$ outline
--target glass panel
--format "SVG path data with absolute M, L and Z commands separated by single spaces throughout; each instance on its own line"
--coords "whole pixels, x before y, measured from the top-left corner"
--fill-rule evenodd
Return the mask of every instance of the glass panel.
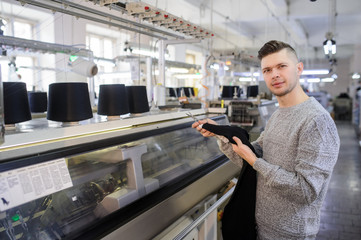
M 32 28 L 31 24 L 27 23 L 14 21 L 14 37 L 16 37 L 28 39 L 32 39 Z
M 205 138 L 193 129 L 189 128 L 181 131 L 170 132 L 165 134 L 144 139 L 141 141 L 147 144 L 148 152 L 142 155 L 142 162 L 144 178 L 154 178 L 159 180 L 159 185 L 161 186 L 173 179 L 203 164 L 208 162 L 221 155 L 216 142 L 214 138 Z
M 17 72 L 21 80 L 22 81 L 26 83 L 27 89 L 28 91 L 32 91 L 33 90 L 35 86 L 34 81 L 34 72 L 32 68 L 33 66 L 33 59 L 30 57 L 17 57 L 16 60 L 16 64 L 18 68 L 18 70 Z
M 111 59 L 113 58 L 113 43 L 111 39 L 104 38 L 104 56 L 102 57 L 106 58 Z
M 98 57 L 102 56 L 102 51 L 100 43 L 100 39 L 96 37 L 92 37 L 94 36 L 90 37 L 90 42 L 89 46 L 91 51 L 93 51 L 94 56 L 97 56 Z

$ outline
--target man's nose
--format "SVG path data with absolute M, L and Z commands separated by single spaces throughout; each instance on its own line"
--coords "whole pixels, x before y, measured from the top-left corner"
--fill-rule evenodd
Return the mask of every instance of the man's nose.
M 279 71 L 277 69 L 273 69 L 272 72 L 272 78 L 279 78 L 280 76 Z

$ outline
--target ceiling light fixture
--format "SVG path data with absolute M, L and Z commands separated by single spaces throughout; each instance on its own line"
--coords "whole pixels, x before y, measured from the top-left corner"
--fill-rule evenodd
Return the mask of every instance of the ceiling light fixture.
M 180 79 L 199 79 L 203 78 L 203 75 L 199 74 L 176 74 L 178 75 L 173 75 L 175 78 Z
M 329 14 L 328 27 L 328 31 L 325 36 L 326 40 L 323 42 L 323 46 L 325 55 L 331 59 L 334 57 L 332 56 L 336 54 L 336 42 L 333 37 L 334 37 L 336 22 L 336 15 L 337 17 L 336 8 L 336 0 L 329 0 Z
M 320 78 L 309 78 L 303 79 L 304 78 L 300 79 L 300 82 L 317 83 L 320 82 Z
M 185 68 L 181 68 L 171 67 L 167 69 L 169 72 L 174 73 L 182 73 L 186 74 L 184 73 L 189 73 L 189 70 Z
M 259 77 L 260 75 L 260 73 L 258 72 L 252 72 L 254 73 L 250 72 L 233 72 L 233 76 L 248 77 L 253 77 L 251 76 L 255 77 Z
M 352 79 L 356 80 L 354 79 L 360 79 L 360 74 L 358 73 L 353 73 L 352 78 Z
M 241 77 L 240 76 L 239 81 L 244 82 L 251 82 L 253 79 L 250 77 Z
M 328 39 L 327 39 L 323 42 L 323 46 L 325 55 L 332 55 L 336 54 L 336 41 L 330 38 Z
M 313 69 L 311 70 L 303 70 L 302 75 L 322 75 L 329 74 L 329 70 L 327 69 Z
M 322 77 L 321 82 L 334 82 L 335 80 L 335 79 L 331 77 L 332 78 L 323 78 Z

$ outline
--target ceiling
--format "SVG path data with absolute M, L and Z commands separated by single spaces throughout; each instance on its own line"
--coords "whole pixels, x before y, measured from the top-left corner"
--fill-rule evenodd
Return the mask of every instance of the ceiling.
M 361 29 L 361 0 L 318 0 L 314 1 L 306 0 L 186 0 L 147 0 L 143 1 L 184 19 L 212 30 L 216 35 L 213 41 L 212 50 L 223 52 L 238 51 L 256 55 L 258 50 L 266 41 L 274 39 L 285 41 L 293 45 L 302 59 L 315 58 L 325 59 L 322 45 L 327 32 L 332 32 L 337 46 L 336 58 L 351 58 L 356 48 L 360 49 Z
M 337 47 L 336 59 L 344 59 L 348 58 L 355 62 L 361 72 L 361 19 L 361 0 L 242 0 L 142 0 L 146 3 L 212 31 L 215 35 L 209 45 L 202 41 L 203 47 L 217 53 L 227 55 L 231 53 L 244 53 L 255 56 L 259 48 L 266 42 L 273 39 L 281 40 L 290 43 L 296 50 L 300 58 L 307 61 L 315 59 L 323 63 L 329 64 L 328 60 L 323 53 L 323 43 L 327 32 L 333 32 Z M 18 2 L 11 9 L 16 12 L 24 13 L 24 8 Z M 96 6 L 88 0 L 70 0 L 74 3 Z M 107 2 L 135 2 L 132 0 L 103 0 Z M 1 1 L 3 10 L 7 1 Z M 104 12 L 108 9 L 96 7 Z M 27 11 L 32 9 L 25 4 Z M 59 2 L 54 0 L 44 2 Z M 90 0 L 96 2 L 100 0 Z M 114 10 L 109 12 L 114 14 Z

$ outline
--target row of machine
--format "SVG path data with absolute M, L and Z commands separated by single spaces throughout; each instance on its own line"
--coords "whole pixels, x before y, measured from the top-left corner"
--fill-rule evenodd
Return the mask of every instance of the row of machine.
M 26 122 L 20 129 L 5 133 L 5 141 L 0 147 L 0 239 L 43 239 L 147 239 L 172 239 L 221 198 L 229 181 L 238 175 L 239 171 L 223 154 L 219 149 L 215 138 L 205 138 L 190 126 L 194 121 L 187 114 L 191 114 L 199 119 L 211 118 L 220 124 L 230 124 L 229 117 L 225 114 L 215 114 L 202 109 L 177 109 L 171 110 L 145 113 L 111 121 L 87 121 L 74 126 L 51 125 L 45 118 L 39 118 Z M 185 236 L 195 238 L 217 239 L 217 208 L 213 212 Z M 263 111 L 258 105 L 259 112 Z

